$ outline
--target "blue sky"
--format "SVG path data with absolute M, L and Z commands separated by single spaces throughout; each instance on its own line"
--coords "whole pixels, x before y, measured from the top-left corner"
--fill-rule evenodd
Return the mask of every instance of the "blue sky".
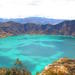
M 28 17 L 37 16 L 50 18 L 59 19 L 75 19 L 75 0 L 0 0 L 0 18 L 21 18 Z

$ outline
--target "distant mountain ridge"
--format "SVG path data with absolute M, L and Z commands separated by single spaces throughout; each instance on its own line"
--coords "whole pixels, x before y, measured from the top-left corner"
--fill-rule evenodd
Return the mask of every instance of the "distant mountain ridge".
M 41 17 L 30 17 L 26 18 L 16 18 L 8 19 L 4 19 L 0 18 L 0 22 L 4 22 L 13 21 L 19 23 L 25 24 L 26 23 L 30 23 L 43 24 L 49 24 L 49 23 L 54 25 L 59 23 L 63 21 L 64 20 L 54 19 L 47 18 Z
M 64 35 L 75 36 L 75 20 L 68 20 L 64 21 L 55 25 L 49 24 L 43 24 L 31 23 L 27 23 L 23 24 L 11 21 L 7 22 L 0 23 L 0 37 L 4 37 L 9 36 L 23 34 L 40 34 L 53 35 Z

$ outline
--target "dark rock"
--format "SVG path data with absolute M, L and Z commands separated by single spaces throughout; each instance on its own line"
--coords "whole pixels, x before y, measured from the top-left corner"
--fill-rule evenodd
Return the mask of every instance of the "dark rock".
M 10 21 L 9 22 L 1 23 L 0 24 L 0 37 L 4 37 L 9 36 L 23 34 L 47 34 L 51 35 L 49 34 L 54 35 L 68 35 L 75 36 L 75 20 L 71 20 L 73 21 L 65 21 L 55 25 L 49 24 L 42 25 L 42 24 L 29 23 L 23 24 L 18 23 Z

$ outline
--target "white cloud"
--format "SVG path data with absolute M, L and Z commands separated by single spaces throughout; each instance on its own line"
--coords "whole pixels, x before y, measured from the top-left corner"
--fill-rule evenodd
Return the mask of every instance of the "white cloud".
M 29 6 L 30 5 L 36 6 L 40 4 L 41 0 L 31 0 L 31 2 L 29 2 Z
M 36 16 L 47 17 L 51 18 L 64 19 L 75 19 L 75 1 L 73 0 L 0 0 L 0 17 L 5 18 L 12 18 L 25 17 Z

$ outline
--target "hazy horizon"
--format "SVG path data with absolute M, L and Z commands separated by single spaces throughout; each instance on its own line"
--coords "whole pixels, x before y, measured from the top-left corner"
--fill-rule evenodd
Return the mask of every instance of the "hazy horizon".
M 13 17 L 8 18 L 4 17 L 0 17 L 0 19 L 21 19 L 32 18 L 39 18 L 44 19 L 42 18 L 47 19 L 55 19 L 57 18 L 52 18 L 46 17 L 35 16 L 31 16 L 29 17 L 15 17 L 11 18 Z M 58 19 L 58 17 L 57 20 L 69 20 L 67 19 Z

